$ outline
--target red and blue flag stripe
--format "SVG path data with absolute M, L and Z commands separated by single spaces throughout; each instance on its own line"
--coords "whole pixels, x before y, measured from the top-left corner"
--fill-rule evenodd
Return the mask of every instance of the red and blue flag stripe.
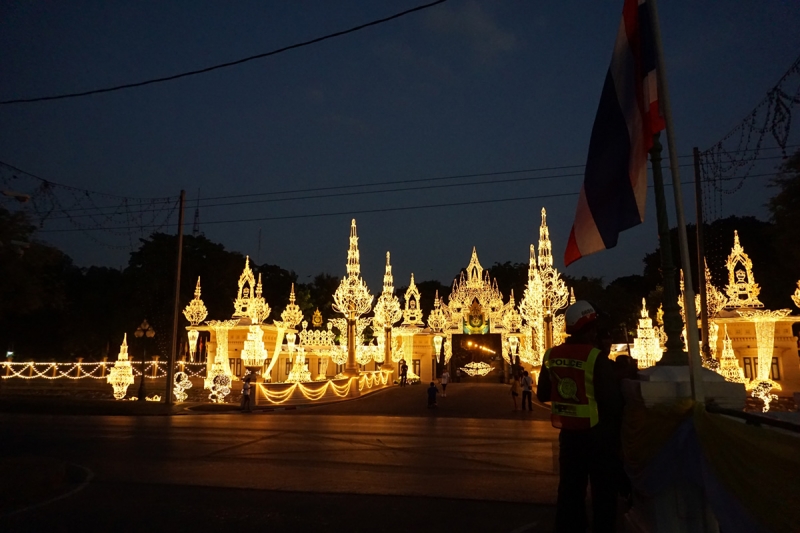
M 622 19 L 619 28 L 612 58 L 605 80 L 591 135 L 583 185 L 581 189 L 575 218 L 565 254 L 565 265 L 569 264 L 586 255 L 616 246 L 619 233 L 643 222 L 647 187 L 647 155 L 653 144 L 653 135 L 664 129 L 665 123 L 660 113 L 657 84 L 657 54 L 651 19 L 646 0 L 625 0 Z

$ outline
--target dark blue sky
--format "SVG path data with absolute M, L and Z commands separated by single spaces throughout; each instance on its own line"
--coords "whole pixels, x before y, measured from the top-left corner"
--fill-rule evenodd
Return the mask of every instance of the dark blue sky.
M 0 107 L 0 159 L 53 181 L 120 195 L 150 197 L 176 195 L 180 189 L 207 197 L 510 170 L 584 164 L 592 123 L 620 17 L 622 1 L 561 2 L 451 0 L 441 6 L 338 39 L 204 75 L 138 89 L 71 100 Z M 176 73 L 263 52 L 379 18 L 421 3 L 410 1 L 307 1 L 287 2 L 0 2 L 0 99 L 85 90 Z M 671 96 L 680 155 L 715 143 L 748 113 L 792 63 L 800 49 L 800 8 L 796 1 L 724 2 L 661 0 L 660 9 Z M 435 278 L 449 283 L 476 245 L 484 267 L 499 261 L 527 262 L 528 244 L 538 241 L 539 209 L 546 206 L 557 266 L 563 267 L 562 257 L 578 197 L 568 196 L 540 200 L 357 215 L 364 275 L 375 293 L 379 291 L 385 251 L 391 251 L 397 285 L 405 284 L 412 270 L 419 280 Z M 262 230 L 261 260 L 295 270 L 302 279 L 321 271 L 344 275 L 349 216 L 213 225 L 214 220 L 371 209 L 574 192 L 580 188 L 580 176 L 559 179 L 453 187 L 441 189 L 201 209 L 201 228 L 209 238 L 255 257 Z M 617 276 L 641 272 L 643 255 L 657 244 L 651 194 L 645 224 L 622 234 L 618 248 L 583 259 L 565 271 L 571 275 Z M 124 265 L 127 252 L 98 246 L 81 234 L 41 235 L 72 254 L 78 264 Z M 738 194 L 725 200 L 727 212 L 765 217 L 764 204 L 769 195 L 762 178 L 752 178 Z M 687 195 L 688 221 L 693 221 L 693 198 Z M 683 181 L 691 181 L 690 168 L 684 168 Z

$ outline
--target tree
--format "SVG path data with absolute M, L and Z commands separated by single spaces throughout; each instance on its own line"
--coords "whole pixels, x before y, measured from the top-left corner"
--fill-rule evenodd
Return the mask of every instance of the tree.
M 775 226 L 775 243 L 785 258 L 788 265 L 800 265 L 800 250 L 797 245 L 798 228 L 800 228 L 800 149 L 780 166 L 779 173 L 770 182 L 771 187 L 779 190 L 769 201 L 768 206 L 771 216 L 771 220 Z

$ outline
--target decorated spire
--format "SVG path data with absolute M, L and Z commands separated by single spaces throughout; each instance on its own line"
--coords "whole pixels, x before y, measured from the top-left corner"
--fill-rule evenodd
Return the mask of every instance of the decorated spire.
M 196 326 L 206 318 L 208 314 L 208 311 L 200 297 L 201 293 L 200 278 L 199 276 L 194 293 L 194 298 L 186 307 L 183 312 L 184 315 L 192 326 Z
M 383 288 L 383 293 L 394 294 L 393 279 L 392 270 L 390 262 L 390 252 L 387 251 L 386 256 L 386 264 L 384 277 Z
M 569 304 L 572 305 L 576 303 L 576 298 L 574 292 L 574 288 L 571 287 L 570 290 L 570 295 Z
M 639 370 L 653 366 L 656 362 L 660 361 L 663 355 L 663 351 L 660 345 L 657 328 L 654 328 L 650 317 L 646 307 L 646 301 L 643 297 L 639 323 L 637 329 L 637 336 L 634 340 L 634 344 L 631 348 L 631 356 L 637 360 Z
M 259 271 L 259 274 L 255 292 L 255 297 L 259 299 L 262 295 L 262 275 Z
M 545 270 L 553 268 L 552 248 L 549 232 L 546 222 L 546 211 L 543 207 L 541 211 L 542 218 L 539 241 L 538 258 L 539 268 Z
M 123 342 L 120 347 L 120 351 L 118 355 L 118 360 L 121 361 L 128 361 L 128 357 L 127 332 L 126 334 L 125 332 Z
M 427 321 L 428 327 L 435 332 L 442 332 L 447 326 L 447 318 L 442 308 L 438 293 L 438 290 L 436 290 L 434 302 L 434 308 L 430 314 Z
M 405 307 L 403 313 L 404 318 L 403 325 L 409 325 L 422 326 L 422 311 L 420 305 L 420 294 L 415 282 L 414 275 L 412 272 L 409 286 L 405 294 Z
M 290 328 L 294 328 L 302 321 L 303 317 L 302 312 L 296 302 L 295 290 L 294 283 L 292 283 L 289 299 L 289 303 L 281 314 L 281 319 L 285 327 Z
M 761 290 L 759 285 L 755 283 L 752 271 L 752 261 L 744 251 L 739 240 L 738 231 L 734 230 L 734 245 L 730 254 L 727 259 L 726 264 L 728 271 L 728 284 L 725 289 L 728 300 L 727 307 L 738 308 L 748 307 L 755 308 L 765 307 L 757 298 Z
M 352 218 L 349 241 L 349 247 L 347 257 L 347 272 L 348 276 L 360 276 L 360 256 L 358 248 L 358 242 L 356 220 Z

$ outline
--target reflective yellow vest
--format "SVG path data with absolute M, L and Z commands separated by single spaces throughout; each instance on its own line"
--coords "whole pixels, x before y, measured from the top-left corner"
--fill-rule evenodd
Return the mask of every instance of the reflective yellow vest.
M 601 351 L 588 345 L 572 344 L 565 344 L 549 349 L 545 354 L 542 365 L 548 370 L 551 382 L 550 400 L 551 404 L 551 422 L 554 427 L 575 430 L 587 430 L 596 425 L 599 420 L 593 380 L 595 361 Z

